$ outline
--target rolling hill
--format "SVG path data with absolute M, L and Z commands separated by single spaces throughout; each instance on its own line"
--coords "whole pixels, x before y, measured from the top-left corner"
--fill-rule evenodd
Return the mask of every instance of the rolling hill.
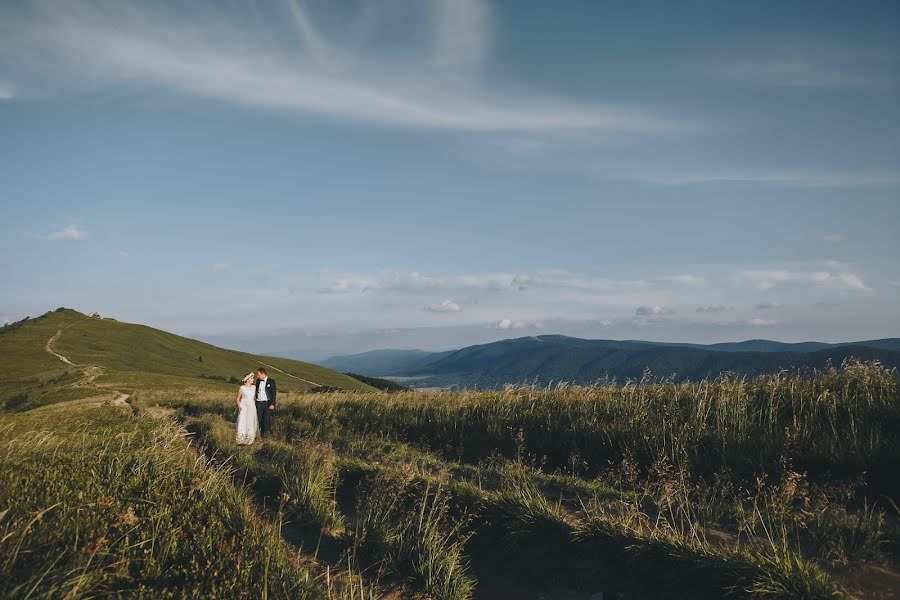
M 125 391 L 150 384 L 154 388 L 163 390 L 232 389 L 240 377 L 264 364 L 283 390 L 301 392 L 320 387 L 339 388 L 351 391 L 372 391 L 371 387 L 358 380 L 326 368 L 299 361 L 255 355 L 221 348 L 146 326 L 87 316 L 74 310 L 61 308 L 37 318 L 24 320 L 0 329 L 0 404 L 12 408 L 25 408 L 53 402 L 61 398 L 95 393 L 87 383 L 113 386 Z
M 417 370 L 453 352 L 430 352 L 416 349 L 410 350 L 386 349 L 384 350 L 374 350 L 357 354 L 332 357 L 322 362 L 323 366 L 337 371 L 358 373 L 370 376 L 382 376 L 403 375 L 411 371 Z
M 564 381 L 586 385 L 608 376 L 619 380 L 640 378 L 647 368 L 658 376 L 676 375 L 680 379 L 699 379 L 729 372 L 744 375 L 753 375 L 794 368 L 823 368 L 829 363 L 838 365 L 848 357 L 880 361 L 888 367 L 900 367 L 900 352 L 895 349 L 897 339 L 879 340 L 849 344 L 825 344 L 819 348 L 818 343 L 788 344 L 760 340 L 711 346 L 671 344 L 637 341 L 589 340 L 558 335 L 544 335 L 507 340 L 473 346 L 450 352 L 434 353 L 399 351 L 379 351 L 333 359 L 327 364 L 339 368 L 351 359 L 357 372 L 401 378 L 409 385 L 420 387 L 460 386 L 489 388 L 511 383 Z M 378 360 L 366 365 L 367 356 L 375 356 Z M 399 359 L 393 366 L 385 360 L 392 357 Z

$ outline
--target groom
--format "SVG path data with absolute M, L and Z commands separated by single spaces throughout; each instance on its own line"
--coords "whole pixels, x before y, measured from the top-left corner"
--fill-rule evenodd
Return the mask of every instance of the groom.
M 257 369 L 257 374 L 255 403 L 256 407 L 261 438 L 267 436 L 271 428 L 272 413 L 275 409 L 276 395 L 276 382 L 272 379 L 268 378 L 266 370 L 263 366 Z

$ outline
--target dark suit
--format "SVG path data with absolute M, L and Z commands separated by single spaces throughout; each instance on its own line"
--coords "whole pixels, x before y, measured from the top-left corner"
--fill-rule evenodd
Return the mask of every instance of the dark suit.
M 275 381 L 271 378 L 267 378 L 265 388 L 267 400 L 266 402 L 259 401 L 259 396 L 261 380 L 257 380 L 255 388 L 256 392 L 254 397 L 258 418 L 261 436 L 267 436 L 271 430 L 272 412 L 269 407 L 275 407 L 277 391 Z

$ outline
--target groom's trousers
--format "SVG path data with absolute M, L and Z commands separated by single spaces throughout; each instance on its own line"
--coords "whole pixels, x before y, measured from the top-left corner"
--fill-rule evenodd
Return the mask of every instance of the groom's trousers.
M 267 402 L 256 401 L 256 407 L 260 432 L 260 436 L 266 436 L 269 434 L 271 427 L 271 412 L 269 409 Z

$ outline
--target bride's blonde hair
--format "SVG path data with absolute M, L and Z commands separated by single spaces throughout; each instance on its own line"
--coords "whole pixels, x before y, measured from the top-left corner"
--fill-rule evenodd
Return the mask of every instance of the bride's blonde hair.
M 254 374 L 253 373 L 249 373 L 242 379 L 243 383 L 246 383 L 254 378 Z

